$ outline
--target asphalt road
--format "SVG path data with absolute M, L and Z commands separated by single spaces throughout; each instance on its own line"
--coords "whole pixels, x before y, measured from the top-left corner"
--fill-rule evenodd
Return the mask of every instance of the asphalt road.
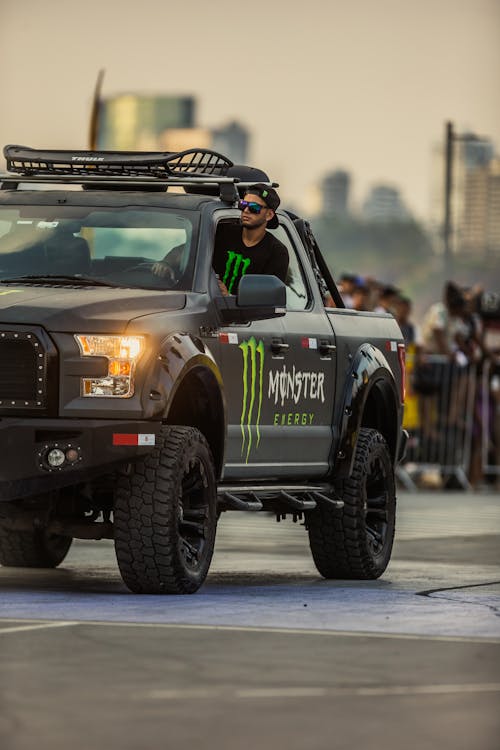
M 494 495 L 401 493 L 399 499 L 398 527 L 393 558 L 383 578 L 373 582 L 322 581 L 311 560 L 304 529 L 288 521 L 279 525 L 269 516 L 233 513 L 222 517 L 212 569 L 203 590 L 190 597 L 134 596 L 124 587 L 118 574 L 112 544 L 76 542 L 62 567 L 54 571 L 0 569 L 0 747 L 5 750 L 74 748 L 143 749 L 201 745 L 210 748 L 284 748 L 295 750 L 332 748 L 498 750 L 500 741 L 500 498 Z

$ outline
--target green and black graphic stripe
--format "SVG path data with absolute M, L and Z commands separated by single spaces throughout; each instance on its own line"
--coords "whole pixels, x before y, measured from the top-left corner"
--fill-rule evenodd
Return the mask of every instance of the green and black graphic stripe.
M 248 463 L 253 441 L 252 428 L 252 420 L 256 409 L 255 422 L 256 448 L 260 442 L 260 426 L 263 392 L 264 358 L 264 344 L 262 340 L 258 341 L 252 336 L 248 341 L 242 342 L 239 346 L 243 354 L 243 370 L 242 374 L 243 384 L 243 397 L 240 423 L 242 436 L 242 446 L 241 453 L 245 458 L 245 463 Z

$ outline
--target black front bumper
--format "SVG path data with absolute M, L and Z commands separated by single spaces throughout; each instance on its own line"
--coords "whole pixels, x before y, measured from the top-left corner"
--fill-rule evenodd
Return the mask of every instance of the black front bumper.
M 119 465 L 136 459 L 149 453 L 154 449 L 161 426 L 160 422 L 104 420 L 52 419 L 24 419 L 14 418 L 0 418 L 0 501 L 11 500 L 86 481 L 97 475 L 111 471 Z M 51 466 L 46 457 L 52 449 L 58 449 L 73 459 L 57 467 Z

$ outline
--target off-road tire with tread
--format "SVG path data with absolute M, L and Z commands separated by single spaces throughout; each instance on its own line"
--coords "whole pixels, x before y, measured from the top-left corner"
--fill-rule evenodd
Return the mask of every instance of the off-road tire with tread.
M 213 458 L 208 443 L 200 431 L 191 427 L 166 425 L 161 429 L 155 450 L 144 459 L 133 465 L 129 473 L 120 477 L 115 493 L 114 522 L 115 551 L 120 571 L 125 584 L 135 593 L 159 594 L 193 594 L 203 583 L 207 575 L 214 549 L 217 519 L 216 506 L 216 482 Z
M 327 579 L 374 579 L 382 575 L 390 560 L 395 529 L 396 495 L 393 465 L 387 444 L 382 435 L 374 429 L 361 428 L 358 438 L 352 475 L 336 487 L 336 496 L 344 502 L 344 507 L 339 510 L 320 505 L 308 514 L 307 522 L 311 552 L 317 569 Z
M 34 529 L 30 531 L 23 531 L 11 530 L 0 525 L 0 565 L 8 567 L 55 568 L 65 559 L 73 538 L 56 534 L 50 534 L 41 529 Z

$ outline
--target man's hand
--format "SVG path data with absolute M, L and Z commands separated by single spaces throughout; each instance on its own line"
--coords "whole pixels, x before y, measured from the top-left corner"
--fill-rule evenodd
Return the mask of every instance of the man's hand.
M 327 292 L 324 296 L 324 298 L 323 303 L 325 308 L 333 308 L 337 307 L 330 292 Z
M 152 270 L 153 274 L 159 277 L 163 278 L 167 278 L 169 281 L 174 282 L 176 281 L 174 272 L 170 265 L 169 265 L 164 261 L 157 261 L 152 266 Z
M 220 293 L 221 291 L 222 296 L 229 296 L 229 293 L 226 286 L 220 279 L 218 275 L 216 275 L 217 281 L 219 287 Z

